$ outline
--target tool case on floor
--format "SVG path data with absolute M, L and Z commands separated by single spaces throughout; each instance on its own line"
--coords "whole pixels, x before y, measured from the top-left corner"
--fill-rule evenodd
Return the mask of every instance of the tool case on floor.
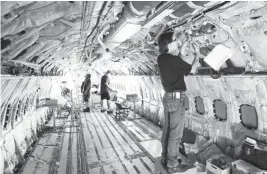
M 241 159 L 261 169 L 266 170 L 267 170 L 267 144 L 260 142 L 248 137 L 243 143 L 242 146 Z
M 240 159 L 239 160 L 232 162 L 231 167 L 232 174 L 267 174 L 267 172 L 258 168 L 247 162 Z
M 206 166 L 206 167 L 209 172 L 209 173 L 220 174 L 230 174 L 231 164 L 233 161 L 233 159 L 226 155 L 222 154 L 217 156 L 216 156 L 208 160 L 207 159 Z

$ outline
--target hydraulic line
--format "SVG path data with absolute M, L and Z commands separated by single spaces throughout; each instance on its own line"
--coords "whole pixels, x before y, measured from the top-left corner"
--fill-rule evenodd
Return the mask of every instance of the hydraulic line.
M 88 40 L 96 29 L 97 27 L 98 29 L 97 25 L 98 26 L 100 20 L 100 16 L 101 17 L 104 10 L 106 6 L 107 2 L 108 1 L 104 1 L 104 4 L 103 4 L 101 9 L 99 13 L 99 17 L 97 19 L 96 25 L 95 26 L 91 31 L 89 35 L 87 36 L 85 41 L 84 46 L 82 53 L 84 52 L 87 45 Z

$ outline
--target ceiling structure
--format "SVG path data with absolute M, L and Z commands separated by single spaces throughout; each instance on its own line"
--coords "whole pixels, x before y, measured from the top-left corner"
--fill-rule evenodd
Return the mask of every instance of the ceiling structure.
M 222 73 L 265 73 L 267 68 L 267 59 L 265 55 L 267 46 L 267 3 L 262 1 L 253 2 L 225 1 L 143 1 L 82 1 L 8 1 L 1 3 L 1 74 L 24 75 L 62 75 L 68 71 L 72 72 L 85 71 L 94 71 L 100 74 L 110 69 L 114 75 L 158 75 L 156 61 L 158 54 L 157 37 L 164 31 L 173 30 L 177 33 L 186 33 L 191 37 L 188 42 L 197 44 L 200 52 L 199 63 L 194 66 L 193 74 L 206 74 L 207 65 L 203 60 L 217 45 L 221 44 L 231 49 L 233 53 L 229 60 L 222 65 Z M 189 43 L 183 52 L 186 57 L 186 61 L 192 59 L 192 47 Z

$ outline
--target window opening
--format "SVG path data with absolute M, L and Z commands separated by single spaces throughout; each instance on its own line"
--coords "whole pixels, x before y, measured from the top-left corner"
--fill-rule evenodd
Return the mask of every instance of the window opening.
M 3 16 L 5 17 L 3 18 L 8 19 L 12 16 L 11 13 L 8 13 Z
M 149 92 L 147 88 L 146 87 L 145 92 L 146 99 L 149 99 Z
M 17 121 L 20 114 L 21 101 L 19 101 L 18 104 L 15 116 L 15 121 Z
M 219 100 L 214 100 L 213 103 L 213 109 L 215 118 L 219 120 L 219 121 L 223 121 L 227 120 L 227 107 L 226 103 L 221 100 L 217 99 Z
M 39 94 L 36 98 L 36 106 L 35 104 L 36 108 L 35 106 L 36 109 L 39 105 Z
M 9 123 L 10 109 L 11 108 L 10 103 L 7 107 L 7 110 L 5 116 L 4 125 L 3 129 L 7 129 L 8 121 Z
M 189 110 L 189 99 L 187 95 L 185 95 L 185 101 L 184 102 L 185 106 L 185 110 Z
M 155 91 L 151 90 L 151 98 L 154 102 L 156 99 L 156 98 L 154 94 L 154 92 Z
M 240 119 L 243 126 L 249 129 L 257 129 L 258 127 L 258 120 L 257 113 L 255 107 L 247 104 L 242 104 L 240 107 L 239 111 L 240 113 Z
M 204 103 L 202 98 L 198 96 L 196 97 L 195 98 L 195 105 L 197 113 L 201 114 L 202 116 L 205 112 Z

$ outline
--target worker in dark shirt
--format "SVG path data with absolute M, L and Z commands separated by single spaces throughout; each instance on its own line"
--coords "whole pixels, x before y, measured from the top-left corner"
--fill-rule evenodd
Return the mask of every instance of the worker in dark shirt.
M 177 38 L 176 34 L 173 32 L 169 32 L 167 33 L 163 33 L 159 38 L 158 42 L 160 54 L 157 60 L 160 75 L 162 83 L 165 93 L 163 98 L 164 114 L 165 120 L 164 120 L 162 137 L 161 141 L 162 145 L 162 158 L 161 162 L 165 165 L 170 173 L 176 172 L 183 170 L 187 164 L 179 152 L 179 147 L 180 143 L 183 133 L 185 117 L 185 109 L 184 102 L 186 87 L 184 76 L 189 75 L 193 64 L 195 63 L 197 55 L 197 49 L 194 45 L 194 58 L 193 63 L 189 64 L 183 60 L 180 52 L 183 45 L 183 41 L 181 41 L 181 37 Z
M 85 102 L 86 106 L 86 108 L 82 111 L 86 112 L 90 112 L 89 101 L 90 96 L 91 84 L 91 75 L 89 74 L 88 73 L 85 77 L 85 79 L 82 84 L 81 87 L 81 91 L 83 94 L 83 101 Z
M 112 113 L 112 110 L 110 108 L 110 91 L 113 92 L 114 92 L 109 85 L 110 83 L 110 79 L 109 75 L 112 73 L 109 71 L 108 70 L 105 74 L 105 75 L 102 76 L 101 81 L 100 93 L 101 95 L 101 112 L 105 112 L 105 109 L 103 107 L 103 100 L 107 99 L 107 105 L 108 109 L 107 113 Z

